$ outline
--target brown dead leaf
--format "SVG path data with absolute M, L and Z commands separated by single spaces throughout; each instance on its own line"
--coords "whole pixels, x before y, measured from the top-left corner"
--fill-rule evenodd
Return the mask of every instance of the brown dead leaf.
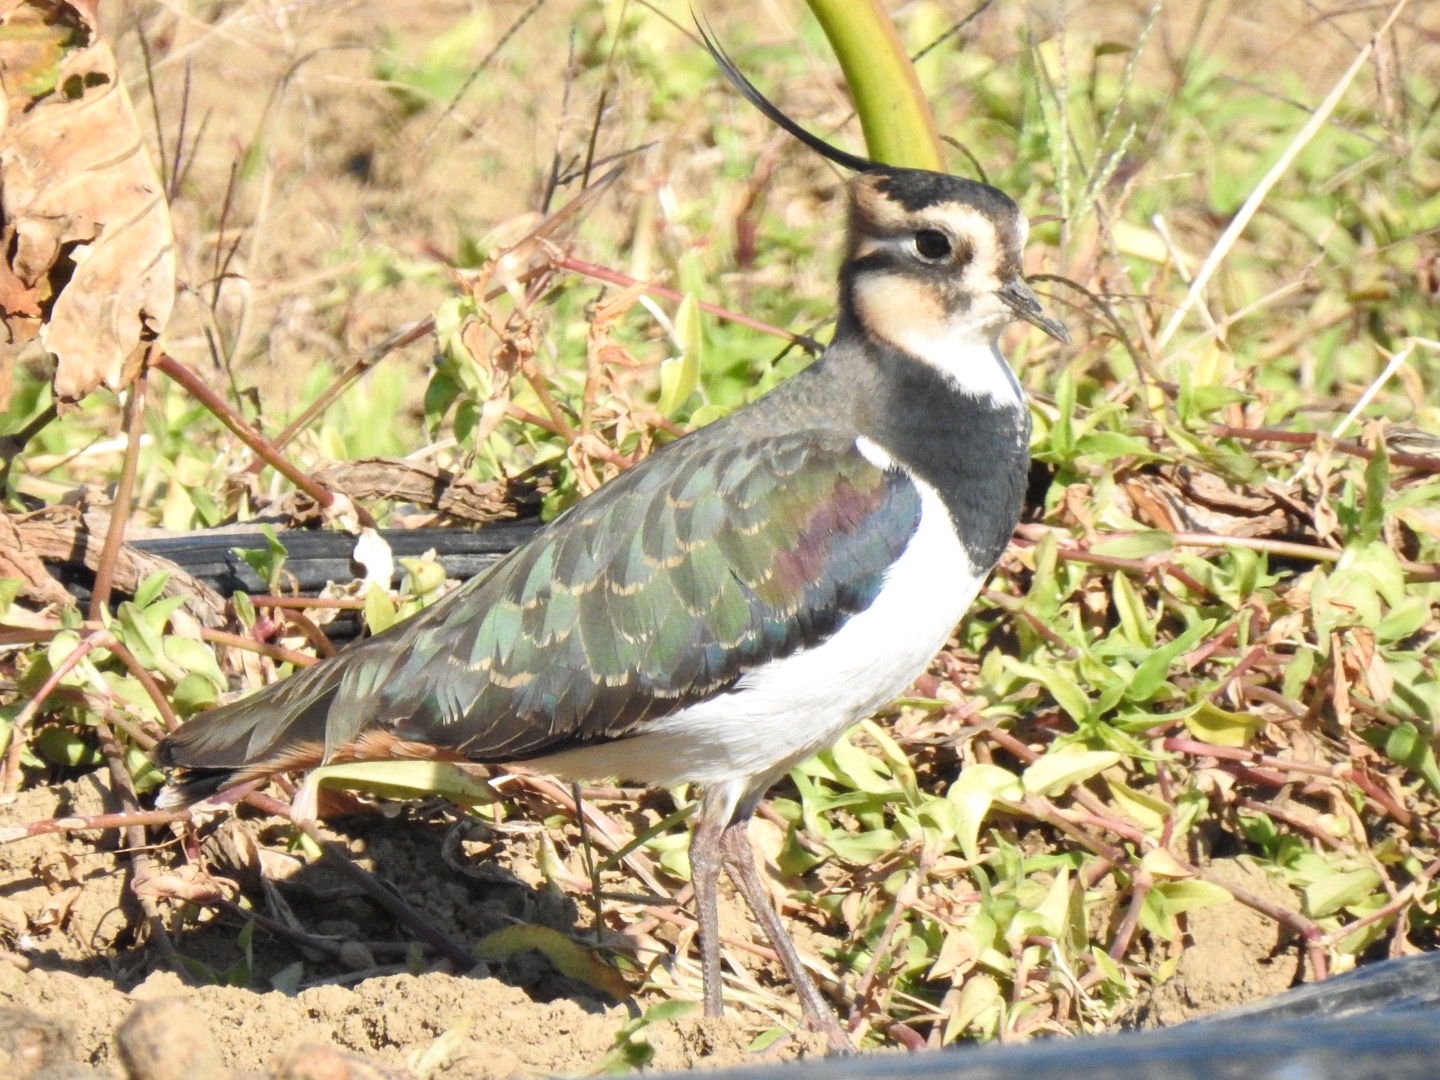
M 8 6 L 0 19 L 0 77 L 5 87 L 3 143 L 0 147 L 0 241 L 10 260 L 0 275 L 0 321 L 7 331 L 0 343 L 0 368 L 8 369 L 20 347 L 37 336 L 56 361 L 54 393 L 60 402 L 75 402 L 102 384 L 117 391 L 136 376 L 143 346 L 161 333 L 173 304 L 175 267 L 169 215 L 163 187 L 144 146 L 134 113 L 110 50 L 99 34 L 92 4 L 33 0 Z
M 208 874 L 193 865 L 179 867 L 172 871 L 136 876 L 132 887 L 135 894 L 140 898 L 177 900 L 202 904 L 219 899 L 231 899 L 239 893 L 235 882 Z
M 29 919 L 32 931 L 38 933 L 63 929 L 74 905 L 81 893 L 83 885 L 76 859 L 65 852 L 58 852 L 48 861 L 37 863 L 36 873 L 51 893 L 42 910 Z

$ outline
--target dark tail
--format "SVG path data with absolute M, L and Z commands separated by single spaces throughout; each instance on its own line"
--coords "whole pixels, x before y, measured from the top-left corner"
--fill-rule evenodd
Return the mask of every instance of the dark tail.
M 341 672 L 333 664 L 321 664 L 234 702 L 215 708 L 196 717 L 159 742 L 151 755 L 159 766 L 173 771 L 155 804 L 160 808 L 182 808 L 233 788 L 280 772 L 309 768 L 320 763 L 325 754 L 327 722 Z

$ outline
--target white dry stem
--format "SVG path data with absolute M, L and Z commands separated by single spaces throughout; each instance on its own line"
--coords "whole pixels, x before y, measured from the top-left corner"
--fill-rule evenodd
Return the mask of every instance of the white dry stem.
M 1341 436 L 1370 403 L 1381 388 L 1398 370 L 1417 346 L 1423 346 L 1440 352 L 1440 341 L 1421 338 L 1410 338 L 1402 348 L 1392 355 L 1386 366 L 1380 374 L 1367 388 L 1353 407 L 1331 432 L 1331 437 L 1337 439 Z
M 1284 175 L 1307 144 L 1327 121 L 1360 71 L 1375 50 L 1376 44 L 1387 32 L 1407 5 L 1409 0 L 1398 0 L 1381 26 L 1360 51 L 1353 62 L 1247 199 L 1217 242 L 1196 276 L 1184 300 L 1175 311 L 1156 341 L 1155 349 L 1162 349 L 1169 343 L 1190 310 L 1194 306 L 1237 240 L 1275 185 Z

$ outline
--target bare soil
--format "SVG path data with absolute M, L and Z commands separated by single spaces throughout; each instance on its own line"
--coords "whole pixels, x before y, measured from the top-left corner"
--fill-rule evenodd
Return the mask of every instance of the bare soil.
M 94 1066 L 100 1075 L 122 1076 L 115 1032 L 142 1002 L 181 998 L 200 1030 L 168 1034 L 167 1059 L 174 1063 L 191 1037 L 212 1042 L 225 1069 L 278 1076 L 287 1051 L 313 1055 L 325 1047 L 358 1054 L 389 1073 L 468 1080 L 587 1071 L 604 1060 L 637 1010 L 561 974 L 538 953 L 521 953 L 495 968 L 458 972 L 447 962 L 406 957 L 383 964 L 366 945 L 329 960 L 258 930 L 247 952 L 240 938 L 244 917 L 220 915 L 182 933 L 176 950 L 218 972 L 249 966 L 245 986 L 188 985 L 165 964 L 153 941 L 136 945 L 143 919 L 130 890 L 129 859 L 112 834 L 46 835 L 0 847 L 0 933 L 11 949 L 0 962 L 0 1005 L 21 1008 L 50 1021 L 59 1033 L 55 1057 Z M 582 921 L 574 899 L 533 887 L 494 862 L 458 861 L 444 850 L 454 823 L 377 816 L 342 820 L 332 835 L 455 940 L 469 943 L 514 919 L 569 931 Z M 1295 952 L 1285 950 L 1273 922 L 1236 903 L 1193 912 L 1175 976 L 1161 986 L 1147 1010 L 1146 1023 L 1166 1024 L 1269 996 L 1291 986 L 1296 976 Z M 270 847 L 267 872 L 280 883 L 264 887 L 241 866 L 231 866 L 239 884 L 250 887 L 261 913 L 289 912 L 296 922 L 338 941 L 405 944 L 393 921 L 341 879 L 299 858 L 287 876 L 281 850 Z M 733 1005 L 723 1021 L 690 1016 L 645 1027 L 640 1037 L 653 1049 L 652 1066 L 673 1069 L 785 1059 L 824 1051 L 821 1041 L 802 1033 L 752 1053 L 751 1044 L 773 1019 Z M 115 809 L 101 773 L 30 791 L 0 810 L 0 827 L 69 814 L 95 814 Z M 244 844 L 236 834 L 271 843 L 283 827 L 248 818 L 219 827 L 206 851 L 219 867 Z M 1283 903 L 1288 894 L 1241 861 L 1217 860 L 1211 867 L 1224 878 Z M 498 854 L 519 872 L 532 856 L 537 834 L 511 836 Z M 730 898 L 721 920 L 727 931 L 750 933 L 739 899 Z M 262 989 L 303 961 L 305 988 Z M 757 963 L 756 977 L 783 988 L 781 972 Z M 813 929 L 800 944 L 812 953 L 827 942 Z
M 336 875 L 296 857 L 287 875 L 283 850 L 265 849 L 270 885 L 231 862 L 238 883 L 259 893 L 257 909 L 356 947 L 337 958 L 319 955 L 258 930 L 247 949 L 239 937 L 245 917 L 220 915 L 176 936 L 176 951 L 218 973 L 233 969 L 246 986 L 189 985 L 165 965 L 153 941 L 135 945 L 143 919 L 130 890 L 129 859 L 109 833 L 42 836 L 0 847 L 0 935 L 10 946 L 0 964 L 0 1004 L 27 1009 L 59 1026 L 73 1059 L 119 1074 L 114 1033 L 139 1002 L 179 997 L 188 1002 L 229 1070 L 261 1070 L 298 1045 L 317 1044 L 362 1054 L 398 1075 L 481 1078 L 584 1071 L 602 1061 L 637 1010 L 560 973 L 538 953 L 518 953 L 489 973 L 484 963 L 465 973 L 407 949 L 391 918 Z M 572 898 L 533 887 L 492 862 L 459 861 L 442 850 L 458 826 L 377 816 L 346 818 L 331 835 L 457 942 L 468 943 L 513 922 L 574 931 L 581 917 Z M 656 1066 L 674 1069 L 751 1061 L 750 1044 L 773 1021 L 753 1011 L 717 1021 L 690 1017 L 644 1029 Z M 115 807 L 100 773 L 29 792 L 0 810 L 0 827 L 58 816 L 107 812 Z M 206 845 L 216 867 L 276 835 L 277 825 L 250 819 L 223 823 Z M 772 1046 L 765 1058 L 788 1058 L 819 1051 L 823 1044 L 803 1033 Z M 533 863 L 534 845 L 523 833 L 504 854 L 519 869 Z M 263 990 L 303 962 L 303 989 Z M 733 901 L 722 922 L 738 930 L 744 925 Z M 397 956 L 374 956 L 393 942 Z

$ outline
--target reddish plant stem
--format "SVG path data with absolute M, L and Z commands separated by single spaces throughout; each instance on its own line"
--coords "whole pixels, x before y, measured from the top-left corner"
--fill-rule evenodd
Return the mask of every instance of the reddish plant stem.
M 180 722 L 173 710 L 167 698 L 149 671 L 143 667 L 129 649 L 116 639 L 107 646 L 121 661 L 127 669 L 140 683 L 156 708 L 167 730 L 173 732 L 180 726 Z
M 1192 671 L 1205 661 L 1211 658 L 1216 652 L 1232 643 L 1238 632 L 1240 621 L 1238 617 L 1219 631 L 1212 634 L 1210 638 L 1179 658 L 1181 668 Z
M 1327 831 L 1298 815 L 1250 797 L 1241 797 L 1236 800 L 1236 808 L 1249 810 L 1279 820 L 1298 832 L 1310 837 L 1322 845 L 1336 851 L 1345 851 L 1347 846 Z
M 314 657 L 284 647 L 261 642 L 228 632 L 201 627 L 200 632 L 202 639 L 217 644 L 221 644 L 258 653 L 277 660 L 294 663 L 298 666 L 307 667 L 317 662 Z
M 1176 861 L 1187 873 L 1227 889 L 1238 901 L 1292 930 L 1302 939 L 1312 971 L 1317 979 L 1324 979 L 1328 970 L 1319 928 L 1313 921 L 1227 882 L 1219 881 L 1204 868 L 1195 865 L 1171 852 Z M 1113 818 L 1092 792 L 1080 786 L 1072 790 L 1075 802 L 1090 813 L 1089 821 L 1134 843 L 1141 851 L 1156 847 L 1154 838 Z M 1106 853 L 1102 842 L 1067 822 L 1062 814 L 1046 800 L 1033 796 L 1028 800 L 1049 811 L 1044 818 L 1086 846 L 1098 851 L 1121 866 L 1130 861 L 1123 851 L 1111 848 L 1113 855 Z M 1027 764 L 1038 756 L 1017 739 L 997 728 L 988 734 Z M 1175 744 L 1200 747 L 1206 750 L 1230 750 L 1184 739 L 1164 739 L 1161 744 L 1165 749 L 1175 751 Z M 1317 768 L 1299 770 L 1330 776 L 1330 770 Z M 1237 751 L 1240 756 L 1252 759 L 1266 756 Z
M 1295 772 L 1334 779 L 1345 779 L 1351 770 L 1347 767 L 1334 767 L 1294 761 L 1242 748 L 1220 746 L 1183 737 L 1168 737 L 1162 740 L 1162 749 L 1169 752 L 1201 756 L 1208 756 L 1250 765 L 1261 765 L 1284 771 Z
M 1324 945 L 1333 945 L 1359 930 L 1378 921 L 1398 915 L 1408 907 L 1440 871 L 1440 861 L 1434 861 L 1423 869 L 1407 886 L 1383 906 L 1335 930 L 1320 939 Z
M 1115 936 L 1107 955 L 1117 963 L 1121 962 L 1128 949 L 1139 922 L 1141 912 L 1146 897 L 1153 886 L 1153 877 L 1146 871 L 1141 869 L 1136 872 L 1131 888 L 1131 897 L 1124 916 L 1116 930 Z
M 283 475 L 324 508 L 332 508 L 335 500 L 331 493 L 282 456 L 269 441 L 255 429 L 188 367 L 162 352 L 151 366 L 168 376 L 199 401 L 264 461 Z M 356 505 L 355 510 L 360 523 L 368 527 L 376 527 L 375 521 L 363 507 Z
M 158 739 L 137 724 L 131 722 L 109 703 L 102 703 L 100 710 L 105 719 L 112 727 L 121 731 L 138 747 L 147 753 L 157 744 Z
M 336 655 L 337 651 L 334 645 L 318 625 L 295 610 L 286 610 L 284 619 L 304 637 L 316 651 L 318 657 L 323 659 Z
M 1344 454 L 1370 460 L 1375 457 L 1375 450 L 1353 441 L 1335 440 L 1324 434 L 1285 431 L 1273 429 L 1258 429 L 1234 427 L 1212 424 L 1211 432 L 1220 437 L 1227 437 L 1250 441 L 1269 441 L 1309 447 L 1318 441 L 1327 442 L 1335 450 Z M 1440 459 L 1390 451 L 1387 456 L 1392 463 L 1407 468 L 1428 472 L 1440 472 Z
M 141 908 L 149 935 L 164 963 L 175 964 L 176 950 L 153 898 L 137 890 L 135 886 L 152 876 L 152 862 L 144 827 L 131 821 L 122 828 L 124 839 L 130 855 L 129 891 Z M 132 815 L 138 813 L 138 803 L 131 776 L 124 763 L 124 751 L 106 723 L 101 722 L 96 725 L 102 750 L 107 762 L 113 788 L 125 807 Z
M 0 631 L 0 647 L 10 647 L 42 644 L 51 640 L 62 630 L 58 627 L 51 629 L 20 630 Z
M 1237 663 L 1225 677 L 1220 684 L 1209 696 L 1212 701 L 1218 701 L 1235 681 L 1252 668 L 1262 659 L 1269 655 L 1269 651 L 1265 645 L 1256 645 Z
M 354 382 L 396 349 L 404 347 L 430 334 L 434 328 L 433 318 L 428 318 L 408 328 L 397 332 L 371 348 L 360 353 L 352 365 L 344 372 L 274 438 L 273 445 L 278 450 L 283 449 L 300 431 L 321 414 Z M 246 469 L 253 474 L 259 471 L 262 463 L 256 462 Z
M 249 597 L 254 608 L 305 609 L 329 609 L 358 610 L 364 607 L 364 599 L 342 597 L 336 598 L 285 596 L 270 594 L 256 594 Z
M 881 964 L 888 959 L 893 948 L 893 941 L 903 917 L 914 903 L 918 894 L 918 882 L 929 868 L 922 866 L 916 873 L 908 876 L 894 902 L 881 935 L 872 952 L 871 960 L 859 981 L 853 995 L 851 1007 L 845 1028 L 852 1035 L 858 1031 L 871 1004 L 879 1012 L 884 1012 L 875 993 Z
M 125 411 L 126 431 L 126 447 L 110 513 L 109 523 L 97 565 L 89 612 L 92 621 L 99 622 L 107 609 L 112 590 L 116 563 L 123 541 L 132 503 L 143 431 L 147 378 L 144 364 L 131 385 Z
M 76 815 L 52 818 L 19 825 L 0 827 L 0 845 L 40 835 L 81 831 L 104 831 L 118 828 L 160 826 L 190 819 L 189 808 L 178 810 L 127 811 L 87 816 Z

